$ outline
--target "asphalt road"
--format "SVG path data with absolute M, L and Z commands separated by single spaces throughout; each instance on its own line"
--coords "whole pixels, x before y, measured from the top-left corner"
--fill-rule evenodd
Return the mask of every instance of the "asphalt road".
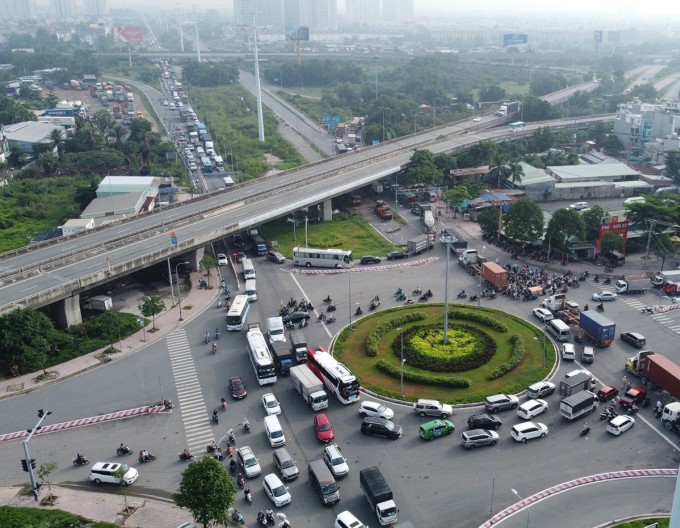
M 472 409 L 457 409 L 452 419 L 458 428 L 452 436 L 425 443 L 416 436 L 420 420 L 407 407 L 395 406 L 396 421 L 404 427 L 405 435 L 397 441 L 363 437 L 358 430 L 360 422 L 356 405 L 343 406 L 333 399 L 328 412 L 339 444 L 350 465 L 350 475 L 341 482 L 342 501 L 332 509 L 321 508 L 307 483 L 304 467 L 308 461 L 321 457 L 322 449 L 314 437 L 311 412 L 293 391 L 287 378 L 273 386 L 257 387 L 245 351 L 245 334 L 224 332 L 219 342 L 220 352 L 214 357 L 202 341 L 204 331 L 223 325 L 223 311 L 211 308 L 183 328 L 201 386 L 197 400 L 204 405 L 205 413 L 184 415 L 184 409 L 178 408 L 169 416 L 145 417 L 33 438 L 30 453 L 40 462 L 50 458 L 60 465 L 52 481 L 88 486 L 86 468 L 74 468 L 69 462 L 78 450 L 86 453 L 92 461 L 117 459 L 114 449 L 122 441 L 136 450 L 144 447 L 159 455 L 158 461 L 140 467 L 140 478 L 132 493 L 166 495 L 176 490 L 183 465 L 175 458 L 196 426 L 213 428 L 216 441 L 231 427 L 237 428 L 239 446 L 247 442 L 259 457 L 264 473 L 272 471 L 271 450 L 262 431 L 263 412 L 259 399 L 264 392 L 273 391 L 282 402 L 287 446 L 302 469 L 301 477 L 290 485 L 293 503 L 285 510 L 296 526 L 330 525 L 336 513 L 349 508 L 368 524 L 375 524 L 358 487 L 358 469 L 378 463 L 393 488 L 400 511 L 400 526 L 451 526 L 476 527 L 494 513 L 517 501 L 510 488 L 526 496 L 576 477 L 612 470 L 676 466 L 678 437 L 659 429 L 650 409 L 643 409 L 635 427 L 618 438 L 609 435 L 595 414 L 589 418 L 593 431 L 585 438 L 579 436 L 580 423 L 567 424 L 558 415 L 559 395 L 547 397 L 551 409 L 538 419 L 551 429 L 547 438 L 521 445 L 509 437 L 509 427 L 520 420 L 510 411 L 502 413 L 501 441 L 496 447 L 467 452 L 459 445 L 459 436 Z M 183 384 L 171 373 L 167 342 L 160 342 L 139 353 L 33 393 L 0 401 L 4 432 L 31 427 L 37 408 L 50 408 L 54 422 L 132 407 L 160 399 L 160 394 L 176 401 Z M 312 321 L 305 331 L 309 344 L 329 345 L 331 334 L 349 322 L 349 311 L 359 302 L 364 306 L 378 293 L 385 308 L 398 305 L 391 299 L 394 289 L 431 288 L 435 294 L 434 303 L 443 301 L 444 248 L 438 244 L 432 253 L 441 258 L 428 264 L 385 271 L 375 266 L 365 273 L 308 275 L 290 274 L 285 268 L 257 258 L 259 300 L 254 307 L 261 323 L 277 311 L 280 299 L 307 297 L 318 306 L 328 293 L 336 300 L 338 323 L 331 327 Z M 652 503 L 644 501 L 652 493 L 645 488 L 638 493 L 590 486 L 584 491 L 566 493 L 532 507 L 533 526 L 547 526 L 552 515 L 566 516 L 569 526 L 592 526 L 618 515 L 619 505 L 626 503 L 623 511 L 662 507 L 668 497 L 655 481 L 652 488 L 658 492 Z M 647 335 L 650 349 L 662 350 L 678 363 L 677 335 L 651 317 L 642 317 L 632 303 L 649 301 L 644 299 L 621 299 L 606 305 L 606 315 L 619 324 L 619 332 L 632 329 Z M 636 351 L 620 342 L 599 351 L 590 370 L 605 383 L 620 385 L 624 358 Z M 232 402 L 217 426 L 208 426 L 208 414 L 226 392 L 226 379 L 233 374 L 243 375 L 250 395 L 242 402 Z M 15 484 L 26 480 L 18 461 L 23 457 L 19 443 L 0 444 L 0 482 Z M 449 283 L 450 299 L 462 288 L 474 292 L 478 282 L 457 266 L 452 266 Z M 237 506 L 249 516 L 268 505 L 258 477 L 249 484 L 254 493 L 254 506 L 246 507 L 241 494 Z M 499 298 L 490 304 L 528 318 L 534 303 Z M 574 514 L 573 493 L 595 495 L 586 517 Z M 583 305 L 598 286 L 588 281 L 568 295 Z M 237 426 L 247 416 L 253 426 L 251 435 L 240 433 Z M 486 253 L 489 258 L 510 258 L 491 245 Z M 514 526 L 524 519 L 520 513 L 503 525 Z M 560 365 L 556 381 L 575 364 Z M 680 314 L 670 313 L 678 321 Z

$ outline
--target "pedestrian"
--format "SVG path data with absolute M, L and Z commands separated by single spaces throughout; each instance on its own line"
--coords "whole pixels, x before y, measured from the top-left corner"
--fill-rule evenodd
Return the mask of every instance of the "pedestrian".
M 625 374 L 622 378 L 622 386 L 623 390 L 625 390 L 629 383 L 628 384 L 628 379 L 626 375 Z

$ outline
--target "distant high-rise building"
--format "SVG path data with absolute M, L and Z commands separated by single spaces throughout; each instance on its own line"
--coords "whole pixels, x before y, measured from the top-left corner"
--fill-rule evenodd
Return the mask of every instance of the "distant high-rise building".
M 84 15 L 94 17 L 99 17 L 108 16 L 109 13 L 107 0 L 84 0 Z
M 253 22 L 253 13 L 255 16 L 255 24 L 258 28 L 262 28 L 271 31 L 283 31 L 285 23 L 284 8 L 284 0 L 234 0 L 235 25 L 240 26 L 251 26 Z
M 73 18 L 77 18 L 76 0 L 52 0 L 52 11 L 55 17 L 64 19 Z
M 0 13 L 2 13 L 3 19 L 20 20 L 34 18 L 36 14 L 35 1 L 33 0 L 0 0 Z
M 374 23 L 380 19 L 380 0 L 346 0 L 346 18 L 352 22 L 363 24 L 367 24 Z
M 310 26 L 314 29 L 322 30 L 337 29 L 337 0 L 314 0 L 311 3 L 311 22 Z
M 397 22 L 408 22 L 413 20 L 414 12 L 414 0 L 382 0 L 382 19 L 386 21 Z
M 310 2 L 313 0 L 284 0 L 285 26 L 286 32 L 289 33 L 302 26 L 311 26 L 311 11 Z

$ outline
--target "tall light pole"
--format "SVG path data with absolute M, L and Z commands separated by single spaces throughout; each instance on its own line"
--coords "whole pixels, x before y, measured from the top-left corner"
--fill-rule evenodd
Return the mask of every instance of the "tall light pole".
M 353 327 L 352 316 L 352 312 L 351 281 L 351 270 L 347 269 L 348 277 L 348 297 L 349 313 L 350 329 L 354 328 Z
M 448 344 L 448 289 L 449 291 L 448 284 L 450 256 L 451 248 L 449 242 L 446 245 L 447 256 L 446 263 L 445 286 L 445 298 L 444 327 L 443 342 L 445 345 Z
M 179 320 L 182 321 L 183 319 L 182 315 L 181 298 L 181 288 L 178 273 L 178 267 L 184 265 L 188 265 L 191 263 L 187 261 L 183 262 L 181 262 L 176 264 L 175 269 L 175 275 L 177 278 L 178 290 L 178 294 L 179 316 Z
M 46 416 L 50 415 L 52 411 L 45 411 L 39 408 L 38 413 L 39 420 L 33 429 L 28 429 L 29 435 L 22 443 L 24 454 L 26 458 L 22 460 L 22 468 L 29 473 L 29 477 L 31 485 L 32 492 L 36 501 L 38 501 L 39 488 L 35 480 L 33 470 L 35 466 L 35 460 L 31 458 L 29 453 L 28 444 L 34 433 L 40 429 L 42 423 Z
M 519 498 L 524 504 L 526 508 L 527 514 L 527 525 L 526 523 L 527 528 L 529 528 L 530 520 L 530 515 L 529 504 L 526 500 L 521 497 L 515 488 L 511 489 L 511 492 Z
M 478 310 L 481 306 L 481 300 L 482 284 L 482 280 L 481 265 L 483 265 L 483 258 L 479 258 L 481 259 L 478 259 L 480 264 L 479 281 L 478 303 L 477 309 L 478 307 Z M 483 257 L 486 247 L 487 246 L 483 246 L 483 248 L 480 257 Z
M 385 110 L 390 110 L 390 108 L 383 107 L 382 112 L 382 140 L 383 144 L 385 140 Z
M 400 393 L 402 399 L 404 396 L 404 387 L 403 380 L 404 362 L 405 364 L 403 349 L 403 329 L 404 328 L 400 327 L 396 330 L 400 331 L 401 335 L 400 344 L 401 344 L 400 349 Z

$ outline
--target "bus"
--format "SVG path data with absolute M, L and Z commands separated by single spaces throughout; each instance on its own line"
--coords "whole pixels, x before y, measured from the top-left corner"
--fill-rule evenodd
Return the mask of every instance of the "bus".
M 205 174 L 206 173 L 212 173 L 213 169 L 212 163 L 209 157 L 205 156 L 200 157 L 202 168 Z
M 520 130 L 524 130 L 525 126 L 526 126 L 525 122 L 519 121 L 518 122 L 514 122 L 509 124 L 509 130 L 512 131 Z
M 248 314 L 250 310 L 250 301 L 246 295 L 236 295 L 226 317 L 227 329 L 229 331 L 240 331 L 247 322 Z
M 315 350 L 308 349 L 308 359 L 307 364 L 317 377 L 322 381 L 329 391 L 333 393 L 342 404 L 349 404 L 359 400 L 359 385 L 355 376 L 351 373 L 347 367 L 340 363 L 329 353 L 322 346 L 318 346 Z
M 267 343 L 258 323 L 248 324 L 247 343 L 248 353 L 259 385 L 272 384 L 277 381 L 275 370 L 275 365 L 268 347 Z
M 309 267 L 313 266 L 320 267 L 347 268 L 352 267 L 352 251 L 339 249 L 321 249 L 313 248 L 295 247 L 293 250 L 293 264 L 297 266 L 304 266 Z

